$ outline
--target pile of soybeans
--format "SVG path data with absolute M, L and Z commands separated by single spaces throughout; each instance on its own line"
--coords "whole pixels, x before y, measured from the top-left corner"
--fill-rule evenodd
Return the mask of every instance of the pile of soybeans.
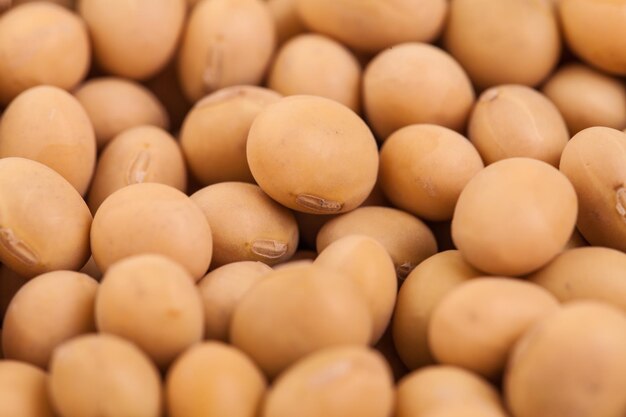
M 626 0 L 0 0 L 0 417 L 626 417 L 626 35 Z

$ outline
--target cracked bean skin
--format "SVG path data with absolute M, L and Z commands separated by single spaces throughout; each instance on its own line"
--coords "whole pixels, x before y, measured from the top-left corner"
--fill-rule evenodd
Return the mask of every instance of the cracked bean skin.
M 289 210 L 272 200 L 257 185 L 234 182 L 224 182 L 203 188 L 192 195 L 190 199 L 200 207 L 211 227 L 213 243 L 212 267 L 218 267 L 232 262 L 243 261 L 261 261 L 271 266 L 288 260 L 297 250 L 298 242 L 298 228 L 294 216 Z
M 581 131 L 570 140 L 561 157 L 560 169 L 567 177 L 575 188 L 580 208 L 577 223 L 578 230 L 591 245 L 611 247 L 626 252 L 626 134 L 614 129 L 603 127 L 593 127 Z
M 0 260 L 18 274 L 28 278 L 47 272 L 62 269 L 79 270 L 89 258 L 89 230 L 93 219 L 86 204 L 78 192 L 62 176 L 43 164 L 27 159 L 16 157 L 8 157 L 0 160 L 0 194 L 4 197 L 0 203 Z
M 294 210 L 316 214 L 335 214 L 350 211 L 364 202 L 374 187 L 378 171 L 378 153 L 375 139 L 365 122 L 350 109 L 330 99 L 315 96 L 299 95 L 284 98 L 263 110 L 253 122 L 248 138 L 247 157 L 252 174 L 263 191 L 280 203 Z

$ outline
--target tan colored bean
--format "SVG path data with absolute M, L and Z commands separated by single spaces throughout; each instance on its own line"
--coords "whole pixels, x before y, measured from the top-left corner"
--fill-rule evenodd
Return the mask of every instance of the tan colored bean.
M 28 282 L 16 293 L 8 307 L 3 324 L 3 332 L 2 349 L 6 358 L 18 360 L 46 369 L 54 349 L 61 344 L 74 337 L 95 331 L 94 306 L 98 283 L 93 279 L 83 274 L 71 271 L 55 271 L 37 276 Z
M 426 219 L 440 221 L 451 219 L 460 193 L 473 176 L 479 172 L 484 166 L 479 153 L 466 138 L 454 131 L 440 126 L 423 124 L 408 126 L 397 131 L 388 138 L 383 145 L 380 155 L 380 176 L 381 187 L 387 197 L 399 208 Z
M 0 62 L 0 103 L 5 105 L 24 90 L 34 86 L 47 84 L 67 90 L 74 88 L 87 74 L 91 56 L 89 37 L 84 22 L 77 16 L 61 6 L 45 2 L 33 2 L 16 7 L 3 14 L 0 20 L 0 54 L 3 58 Z
M 450 250 L 431 256 L 416 267 L 408 276 L 400 288 L 396 304 L 392 326 L 393 337 L 398 354 L 409 369 L 416 369 L 426 365 L 434 364 L 434 360 L 428 340 L 428 330 L 433 311 L 443 298 L 457 286 L 466 281 L 483 275 L 483 273 L 475 269 L 464 260 L 459 251 L 455 250 Z
M 246 261 L 230 263 L 215 269 L 209 273 L 198 282 L 198 288 L 203 302 L 205 323 L 205 338 L 220 340 L 225 342 L 229 341 L 229 332 L 233 314 L 237 306 L 248 291 L 264 279 L 267 274 L 272 272 L 272 268 L 262 262 Z
M 383 417 L 391 415 L 393 407 L 393 381 L 389 367 L 380 354 L 364 347 L 338 347 L 324 349 L 301 360 L 287 370 L 276 382 L 268 393 L 263 409 L 262 417 L 287 417 L 297 415 L 304 417 L 313 417 L 322 415 L 329 417 L 359 416 L 364 417 Z
M 38 86 L 24 91 L 12 101 L 3 114 L 0 126 L 0 157 L 20 157 L 35 160 L 53 169 L 66 179 L 82 196 L 86 193 L 94 173 L 96 161 L 96 142 L 93 128 L 88 116 L 78 101 L 71 95 L 60 88 L 49 86 Z
M 624 35 L 626 30 L 624 25 L 625 19 L 621 12 L 626 2 L 622 0 L 605 1 L 585 0 L 557 1 L 560 19 L 565 40 L 574 53 L 589 63 L 607 72 L 619 75 L 626 75 L 626 55 L 625 51 L 626 43 Z
M 466 186 L 459 197 L 452 222 L 452 235 L 454 242 L 468 262 L 489 274 L 504 276 L 517 276 L 527 274 L 541 268 L 562 251 L 573 232 L 578 210 L 576 192 L 565 176 L 549 164 L 531 158 L 510 158 L 491 164 L 475 176 Z
M 0 360 L 0 415 L 6 416 L 35 417 L 54 417 L 55 415 L 49 400 L 47 390 L 48 377 L 44 372 L 34 366 L 16 361 L 8 360 Z
M 110 266 L 121 259 L 134 255 L 152 253 L 167 256 L 179 263 L 198 281 L 207 272 L 212 256 L 212 245 L 211 230 L 202 211 L 189 197 L 172 187 L 155 183 L 144 183 L 127 186 L 115 192 L 105 200 L 97 211 L 91 231 L 91 246 L 94 259 L 99 269 L 105 273 Z
M 200 2 L 192 10 L 184 34 L 178 55 L 178 68 L 179 78 L 185 94 L 190 101 L 194 102 L 206 95 L 225 87 L 248 84 L 253 85 L 259 84 L 268 66 L 276 44 L 276 31 L 271 13 L 266 3 L 259 0 L 217 0 Z
M 262 402 L 266 387 L 266 382 L 264 376 L 254 363 L 240 351 L 230 346 L 217 342 L 206 342 L 194 346 L 180 356 L 168 372 L 166 384 L 167 406 L 170 417 L 201 417 L 210 415 L 236 417 L 254 417 L 258 415 L 258 408 Z
M 181 149 L 175 139 L 160 128 L 152 126 L 139 126 L 127 130 L 116 136 L 108 145 L 100 155 L 88 197 L 88 203 L 93 214 L 106 198 L 114 192 L 126 186 L 141 183 L 159 183 L 168 185 L 184 192 L 187 185 L 187 176 L 185 162 Z
M 363 1 L 359 0 L 297 0 L 298 12 L 306 26 L 317 32 L 322 33 L 337 39 L 346 45 L 359 51 L 374 53 L 401 43 L 414 41 L 421 42 L 430 42 L 438 36 L 443 27 L 448 8 L 448 2 L 444 0 L 414 1 L 410 0 Z
M 501 85 L 487 90 L 480 96 L 469 120 L 468 133 L 469 138 L 477 149 L 486 164 L 513 157 L 528 157 L 544 161 L 554 166 L 558 166 L 561 154 L 569 139 L 566 123 L 555 105 L 547 98 L 532 88 L 520 85 Z
M 148 89 L 133 81 L 115 77 L 101 77 L 91 79 L 77 88 L 74 94 L 87 113 L 93 125 L 99 150 L 101 149 L 114 137 L 128 129 L 143 125 L 152 125 L 165 129 L 169 127 L 168 116 L 163 106 L 159 101 Z
M 605 126 L 621 130 L 626 128 L 626 87 L 621 80 L 607 75 L 590 67 L 580 64 L 570 64 L 562 67 L 551 76 L 542 88 L 542 92 L 554 103 L 567 123 L 570 134 L 574 135 L 584 129 L 595 126 Z
M 237 306 L 232 319 L 230 331 L 232 344 L 247 353 L 264 372 L 271 379 L 300 359 L 323 348 L 348 344 L 365 345 L 371 340 L 372 324 L 369 308 L 359 288 L 347 277 L 335 271 L 316 265 L 304 265 L 282 269 L 269 274 L 249 291 Z
M 250 86 L 234 86 L 221 89 L 198 101 L 185 118 L 180 135 L 180 143 L 191 172 L 200 185 L 207 185 L 227 181 L 254 182 L 246 156 L 246 144 L 251 125 L 257 115 L 271 104 L 279 100 L 282 96 L 266 88 Z
M 339 102 L 356 112 L 360 112 L 360 102 L 362 71 L 359 63 L 355 56 L 343 45 L 327 37 L 316 34 L 303 34 L 293 38 L 284 45 L 278 52 L 271 67 L 267 86 L 285 96 L 303 94 L 322 96 Z
M 549 1 L 505 0 L 451 0 L 450 11 L 444 35 L 444 43 L 446 48 L 463 66 L 474 83 L 481 89 L 502 84 L 518 84 L 535 86 L 548 76 L 558 62 L 561 50 L 561 43 L 559 29 L 553 6 Z
M 335 218 L 329 221 L 322 227 L 317 235 L 317 251 L 321 252 L 333 242 L 343 237 L 354 234 L 361 234 L 374 238 L 384 246 L 393 260 L 399 278 L 404 279 L 420 262 L 437 253 L 437 243 L 430 229 L 418 218 L 401 210 L 385 207 L 369 206 L 371 207 L 361 207 L 351 212 Z
M 626 408 L 626 398 L 623 394 L 626 386 L 626 362 L 624 355 L 626 348 L 626 318 L 621 311 L 607 305 L 595 302 L 576 302 L 566 306 L 528 331 L 518 343 L 510 358 L 504 385 L 505 396 L 510 410 L 517 417 L 541 417 L 576 414 L 581 417 L 604 417 L 619 416 Z
M 428 338 L 431 349 L 439 363 L 458 366 L 494 380 L 501 376 L 510 352 L 519 338 L 536 323 L 558 310 L 559 304 L 555 297 L 546 290 L 531 283 L 507 278 L 490 278 L 472 279 L 457 286 L 443 298 L 433 312 L 430 322 Z
M 425 367 L 413 372 L 401 380 L 396 390 L 396 417 L 431 416 L 447 415 L 448 410 L 460 410 L 456 407 L 463 407 L 471 410 L 475 407 L 481 407 L 486 414 L 477 414 L 492 417 L 491 411 L 494 416 L 505 417 L 499 395 L 495 388 L 476 374 L 453 366 L 438 365 Z M 465 413 L 459 414 L 450 413 L 450 415 L 459 417 Z
M 617 250 L 601 247 L 583 247 L 564 251 L 545 267 L 529 276 L 529 280 L 545 288 L 562 302 L 568 302 L 576 300 L 592 300 L 601 301 L 626 311 L 626 254 Z
M 78 12 L 85 21 L 92 39 L 95 61 L 109 74 L 140 80 L 147 79 L 159 72 L 173 56 L 183 28 L 186 9 L 185 0 L 138 0 L 129 2 L 125 0 L 81 0 L 78 4 Z
M 431 45 L 419 43 L 406 43 L 382 52 L 369 63 L 364 73 L 363 92 L 364 107 L 370 124 L 379 139 L 383 140 L 400 128 L 414 124 L 436 124 L 459 131 L 463 130 L 475 99 L 473 88 L 463 68 L 446 52 Z
M 98 330 L 105 333 L 116 335 L 132 342 L 148 354 L 154 363 L 162 369 L 166 369 L 178 355 L 193 344 L 202 340 L 204 332 L 204 318 L 201 299 L 193 278 L 182 266 L 162 255 L 137 255 L 122 260 L 112 265 L 107 271 L 99 288 L 95 304 L 95 317 Z
M 332 100 L 314 96 L 301 95 L 284 98 L 268 107 L 257 116 L 251 127 L 247 144 L 247 158 L 252 174 L 259 185 L 268 195 L 280 203 L 294 210 L 319 214 L 335 214 L 349 211 L 359 206 L 371 192 L 377 179 L 378 165 L 378 154 L 375 140 L 366 123 L 348 108 Z
M 48 383 L 48 391 L 53 405 L 58 414 L 67 417 L 84 417 L 88 416 L 115 417 L 125 416 L 148 417 L 160 417 L 162 398 L 160 377 L 156 368 L 146 355 L 133 344 L 115 336 L 103 334 L 81 336 L 71 340 L 58 347 L 53 355 L 50 367 L 50 375 Z
M 298 247 L 298 228 L 292 213 L 287 209 L 271 199 L 256 185 L 246 183 L 224 182 L 206 187 L 193 194 L 190 199 L 200 207 L 211 227 L 213 244 L 212 267 L 218 267 L 232 262 L 245 261 L 261 261 L 271 266 L 289 259 Z
M 395 268 L 392 260 L 385 248 L 375 239 L 367 236 L 357 235 L 351 235 L 340 239 L 332 243 L 321 252 L 314 262 L 317 265 L 333 269 L 345 275 L 354 281 L 363 293 L 371 312 L 373 326 L 372 337 L 372 343 L 376 343 L 382 336 L 389 324 L 396 300 L 397 288 L 397 280 Z
M 47 272 L 61 269 L 78 270 L 84 265 L 89 256 L 89 234 L 92 218 L 86 203 L 72 185 L 52 169 L 38 162 L 18 157 L 0 158 L 0 193 L 3 197 L 0 218 L 2 225 L 0 229 L 0 260 L 17 273 L 28 278 Z
M 561 157 L 560 169 L 574 186 L 578 197 L 579 207 L 577 226 L 584 238 L 592 245 L 612 247 L 621 250 L 626 250 L 626 167 L 626 135 L 621 131 L 604 127 L 593 127 L 581 131 L 570 140 Z

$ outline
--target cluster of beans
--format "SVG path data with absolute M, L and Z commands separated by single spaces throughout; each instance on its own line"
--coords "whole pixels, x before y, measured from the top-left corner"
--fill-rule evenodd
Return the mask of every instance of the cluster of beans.
M 626 25 L 626 0 L 0 0 L 0 417 L 626 417 L 626 133 Z

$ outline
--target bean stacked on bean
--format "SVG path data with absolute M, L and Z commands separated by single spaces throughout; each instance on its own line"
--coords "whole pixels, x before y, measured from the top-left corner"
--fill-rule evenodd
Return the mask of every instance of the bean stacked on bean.
M 0 0 L 0 417 L 626 417 L 626 26 L 626 0 Z

